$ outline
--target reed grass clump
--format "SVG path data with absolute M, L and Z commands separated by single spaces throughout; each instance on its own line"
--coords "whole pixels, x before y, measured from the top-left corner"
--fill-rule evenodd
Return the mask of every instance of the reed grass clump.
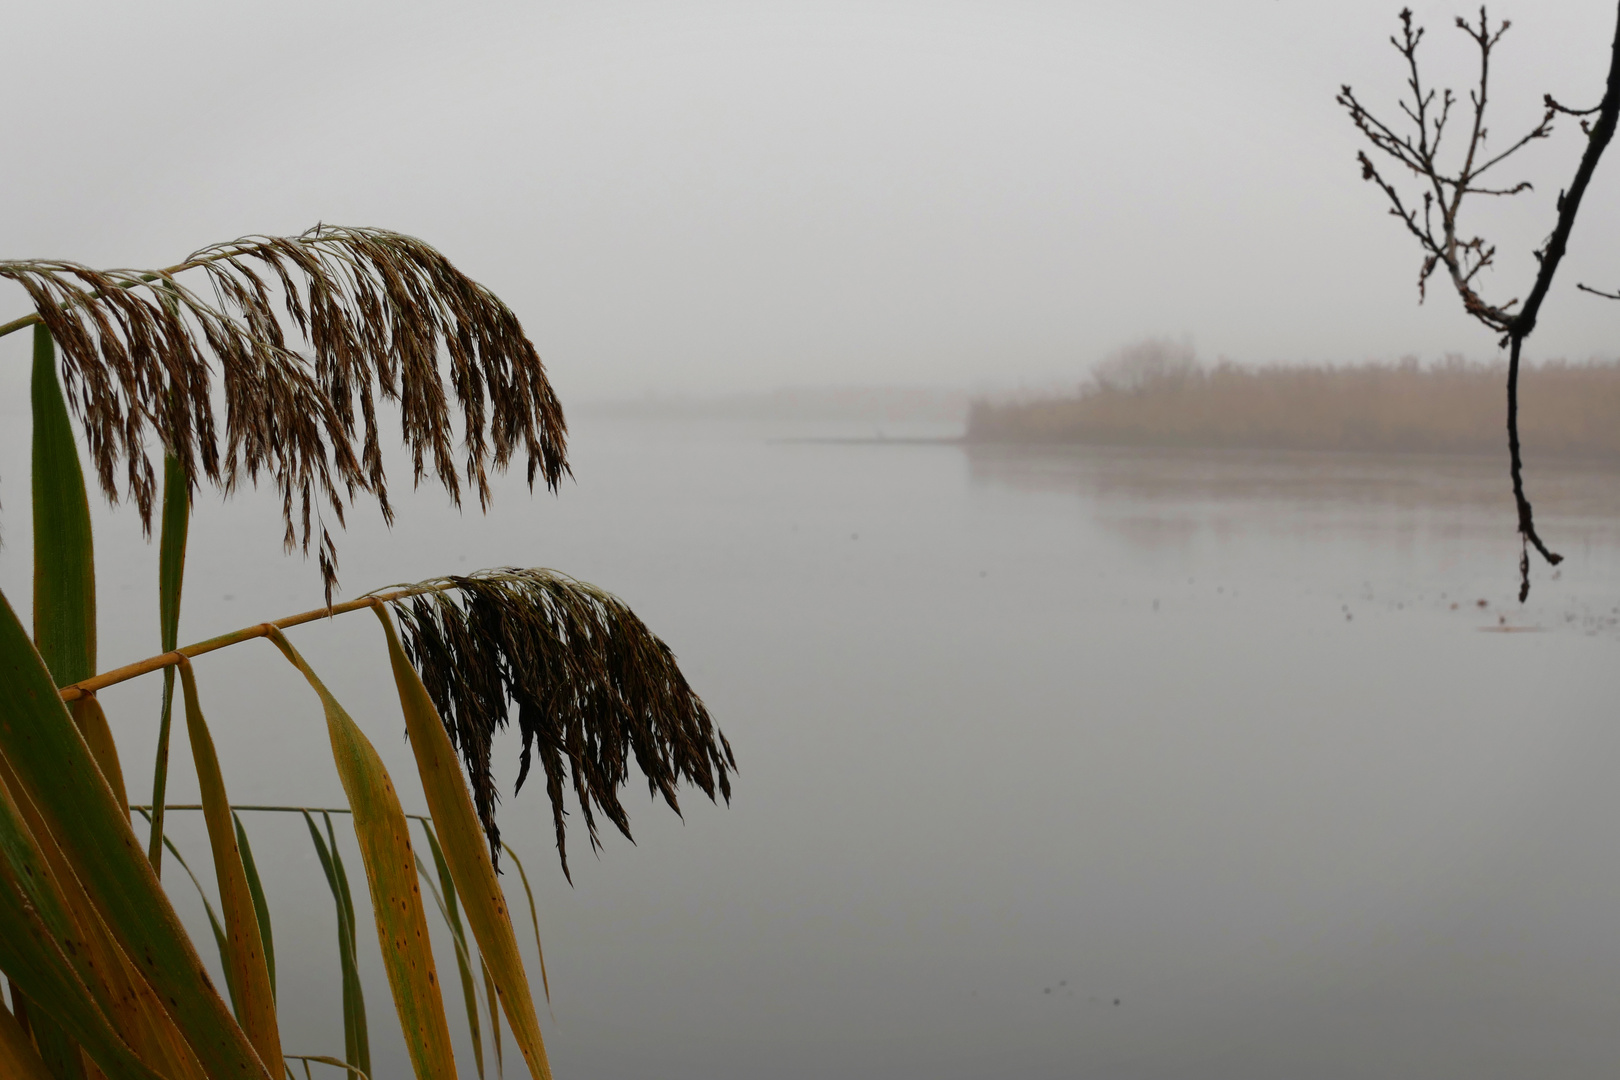
M 612 594 L 551 570 L 508 568 L 423 581 L 335 604 L 336 548 L 321 508 L 341 527 L 345 504 L 366 496 L 391 520 L 377 405 L 393 401 L 417 482 L 434 477 L 458 503 L 466 486 L 488 503 L 488 472 L 525 456 L 528 479 L 554 487 L 567 470 L 564 419 L 534 347 L 507 306 L 423 242 L 384 230 L 320 227 L 293 238 L 254 237 L 208 248 L 163 271 L 98 271 L 63 261 L 0 262 L 0 276 L 21 282 L 36 311 L 0 326 L 0 336 L 32 325 L 34 595 L 32 634 L 0 594 L 0 965 L 11 999 L 0 1003 L 0 1076 L 8 1080 L 283 1080 L 294 1061 L 370 1077 L 370 1034 L 355 945 L 368 905 L 400 1030 L 417 1080 L 451 1080 L 458 1075 L 422 898 L 423 881 L 451 935 L 478 1076 L 485 1077 L 483 1014 L 499 1074 L 503 1021 L 533 1080 L 551 1080 L 550 1066 L 496 861 L 504 852 L 519 869 L 539 947 L 538 918 L 523 863 L 498 839 L 491 739 L 516 705 L 523 744 L 519 785 L 539 752 L 565 874 L 564 779 L 570 777 L 595 845 L 594 807 L 628 835 L 628 817 L 616 794 L 637 769 L 674 810 L 681 782 L 729 799 L 733 753 L 664 643 Z M 312 690 L 347 806 L 322 808 L 232 805 L 191 663 L 261 637 L 298 670 Z M 229 492 L 263 474 L 280 493 L 288 549 L 317 537 L 325 605 L 181 647 L 178 642 L 192 495 L 204 481 Z M 283 1045 L 270 913 L 242 813 L 302 812 L 335 904 L 344 1032 L 342 1057 Z M 161 522 L 157 617 L 164 653 L 98 672 L 95 565 L 88 497 L 72 419 L 76 414 L 105 496 L 132 498 L 144 523 Z M 284 631 L 365 608 L 377 616 L 428 814 L 409 814 L 375 746 Z M 163 671 L 151 802 L 131 805 L 113 725 L 95 694 L 103 687 Z M 219 993 L 161 878 L 166 850 L 202 895 L 226 986 Z M 218 910 L 164 828 L 166 810 L 202 810 L 215 871 Z M 167 807 L 168 752 L 175 671 L 202 803 Z M 351 890 L 332 817 L 351 820 L 367 888 Z M 428 844 L 432 867 L 412 847 L 413 821 Z M 153 453 L 164 453 L 160 516 Z M 132 812 L 149 824 L 144 846 L 133 829 Z M 186 272 L 207 282 L 206 294 L 179 279 Z
M 1507 377 L 1506 364 L 1469 363 L 1453 358 L 1427 368 L 1411 360 L 1397 364 L 1244 367 L 1230 362 L 1155 372 L 1130 381 L 1092 379 L 1071 397 L 1002 404 L 978 402 L 970 410 L 966 438 L 980 442 L 1069 443 L 1106 445 L 1505 455 L 1502 389 Z M 1528 366 L 1522 373 L 1520 428 L 1525 443 L 1538 458 L 1620 461 L 1620 362 L 1557 363 Z

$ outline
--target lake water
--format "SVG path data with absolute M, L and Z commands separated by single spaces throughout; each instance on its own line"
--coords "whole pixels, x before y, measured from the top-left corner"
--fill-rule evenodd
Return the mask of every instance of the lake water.
M 593 858 L 581 829 L 571 832 L 572 888 L 551 857 L 549 812 L 539 785 L 511 798 L 516 742 L 498 748 L 503 828 L 535 880 L 554 1000 L 543 1022 L 559 1078 L 1189 1078 L 1610 1076 L 1620 1061 L 1620 662 L 1620 473 L 1564 466 L 1531 470 L 1544 535 L 1569 557 L 1557 578 L 1539 566 L 1530 604 L 1515 604 L 1518 553 L 1503 467 L 1491 461 L 782 441 L 838 428 L 576 419 L 573 485 L 533 500 L 507 482 L 488 517 L 448 510 L 436 490 L 407 499 L 391 534 L 364 511 L 339 545 L 345 593 L 502 563 L 556 567 L 619 593 L 670 643 L 736 749 L 740 770 L 730 809 L 687 798 L 685 822 L 634 793 L 635 847 L 613 835 Z M 235 801 L 338 805 L 342 799 L 314 697 L 270 645 L 257 641 L 197 661 L 198 680 Z M 332 905 L 298 818 L 258 814 L 249 821 L 276 926 L 284 1041 L 292 1052 L 342 1053 Z M 312 564 L 282 556 L 272 498 L 199 499 L 181 634 L 188 641 L 316 605 L 320 580 Z M 421 805 L 377 627 L 362 614 L 291 634 L 384 753 L 412 811 Z M 103 667 L 156 652 L 155 549 L 142 545 L 132 512 L 98 512 Z M 6 424 L 0 586 L 25 609 L 29 570 L 25 431 Z M 104 693 L 136 800 L 147 792 L 159 686 L 151 677 Z M 361 939 L 377 1076 L 408 1076 L 369 924 Z M 206 844 L 196 815 L 177 815 L 174 833 L 208 882 Z M 169 870 L 180 908 L 213 956 L 199 904 Z M 196 785 L 180 738 L 170 798 L 190 802 Z M 462 1075 L 474 1076 L 455 995 L 450 998 Z M 441 934 L 438 959 L 454 995 L 453 956 Z M 350 875 L 363 891 L 359 856 L 348 839 Z

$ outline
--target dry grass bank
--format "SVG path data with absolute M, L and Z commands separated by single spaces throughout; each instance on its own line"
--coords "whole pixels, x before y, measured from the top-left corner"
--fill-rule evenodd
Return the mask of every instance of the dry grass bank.
M 1204 369 L 1187 357 L 1175 362 L 1125 365 L 1102 371 L 1075 396 L 1004 405 L 977 402 L 970 411 L 966 436 L 971 441 L 1325 450 L 1505 454 L 1505 365 L 1468 364 L 1456 359 L 1425 368 L 1410 360 L 1398 365 L 1249 368 L 1227 363 Z M 1532 367 L 1521 374 L 1521 436 L 1527 458 L 1620 459 L 1620 363 L 1552 363 Z

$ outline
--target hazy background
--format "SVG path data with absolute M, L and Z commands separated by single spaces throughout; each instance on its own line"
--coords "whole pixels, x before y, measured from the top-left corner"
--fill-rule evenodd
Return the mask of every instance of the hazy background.
M 787 436 L 873 434 L 776 388 L 910 384 L 959 407 L 963 389 L 1070 384 L 1117 345 L 1156 333 L 1243 361 L 1352 361 L 1495 347 L 1443 294 L 1416 306 L 1416 252 L 1355 170 L 1355 134 L 1331 101 L 1342 80 L 1388 111 L 1401 74 L 1386 43 L 1398 4 L 1301 2 L 996 3 L 38 5 L 8 12 L 7 94 L 0 115 L 11 162 L 0 253 L 148 267 L 249 231 L 296 232 L 322 219 L 423 235 L 517 308 L 569 407 L 602 398 L 753 392 L 777 403 L 770 417 L 572 409 L 574 482 L 552 500 L 503 478 L 489 516 L 454 512 L 436 490 L 407 498 L 396 458 L 397 528 L 360 509 L 339 544 L 344 592 L 502 563 L 555 566 L 621 594 L 669 642 L 736 748 L 741 768 L 730 810 L 688 796 L 686 823 L 631 794 L 638 847 L 611 836 L 597 859 L 574 829 L 572 888 L 551 861 L 550 815 L 536 787 L 503 802 L 503 833 L 530 859 L 556 1005 L 542 1020 L 560 1078 L 982 1078 L 1611 1077 L 1620 1058 L 1620 859 L 1616 859 L 1620 593 L 1620 485 L 1611 469 L 1531 462 L 1539 524 L 1568 560 L 1519 607 L 1511 504 L 1500 460 L 789 442 Z M 309 689 L 261 642 L 196 665 L 233 799 L 334 804 L 342 798 Z M 319 603 L 318 571 L 281 553 L 274 499 L 197 499 L 181 636 L 190 641 Z M 275 923 L 287 1046 L 317 1053 L 341 1046 L 332 905 L 299 821 L 249 820 Z M 1596 101 L 1614 12 L 1604 3 L 1497 3 L 1517 24 L 1501 52 L 1498 132 L 1534 122 L 1544 90 L 1582 107 Z M 1572 293 L 1576 279 L 1620 285 L 1614 160 L 1596 181 L 1533 355 L 1610 356 L 1618 307 Z M 348 623 L 291 633 L 380 748 L 410 810 L 421 808 L 376 629 Z M 157 652 L 155 560 L 133 514 L 95 502 L 103 667 Z M 30 571 L 25 334 L 0 341 L 0 586 L 26 616 Z M 1580 141 L 1571 126 L 1523 158 L 1538 194 L 1493 207 L 1501 296 L 1521 291 Z M 158 687 L 150 678 L 104 693 L 136 797 L 147 791 Z M 359 935 L 379 1078 L 406 1074 L 373 935 Z M 1467 74 L 1466 40 L 1445 25 L 1462 6 L 1422 4 L 1436 67 Z M 202 829 L 176 814 L 175 836 L 209 880 Z M 182 880 L 175 901 L 211 958 L 202 910 Z M 888 434 L 953 435 L 944 407 Z M 189 757 L 177 742 L 171 796 L 195 797 Z M 463 1078 L 473 1075 L 454 985 L 448 1003 Z M 509 793 L 517 747 L 504 740 L 496 773 Z
M 106 266 L 168 265 L 200 245 L 250 232 L 295 233 L 319 221 L 385 226 L 425 237 L 516 306 L 568 400 L 649 392 L 709 392 L 831 382 L 1066 383 L 1110 348 L 1148 333 L 1191 336 L 1202 354 L 1256 362 L 1490 353 L 1495 343 L 1445 296 L 1416 307 L 1417 252 L 1353 164 L 1358 138 L 1332 98 L 1347 81 L 1388 114 L 1402 74 L 1387 40 L 1400 4 L 1314 0 L 890 2 L 296 3 L 11 4 L 5 26 L 14 43 L 0 128 L 12 162 L 0 219 L 6 257 L 58 256 Z M 1493 86 L 1498 142 L 1536 120 L 1546 90 L 1581 108 L 1598 100 L 1614 13 L 1600 0 L 1506 0 L 1490 9 L 1513 20 Z M 1539 356 L 1610 354 L 1616 307 L 1572 292 L 1576 279 L 1616 285 L 1617 167 L 1600 171 L 1531 351 Z M 1538 192 L 1481 209 L 1502 250 L 1493 295 L 1520 295 L 1582 140 L 1568 120 L 1558 138 L 1526 152 L 1521 165 Z M 1468 4 L 1419 2 L 1433 73 L 1471 79 L 1470 42 L 1447 24 Z

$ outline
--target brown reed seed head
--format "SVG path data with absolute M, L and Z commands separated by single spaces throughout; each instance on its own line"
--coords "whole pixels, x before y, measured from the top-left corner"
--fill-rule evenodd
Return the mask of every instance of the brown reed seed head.
M 582 811 L 593 849 L 600 846 L 593 805 L 628 838 L 630 824 L 616 791 L 627 783 L 632 761 L 671 808 L 680 813 L 676 788 L 684 780 L 714 800 L 717 792 L 729 802 L 733 752 L 677 665 L 673 652 L 621 600 L 588 584 L 549 570 L 505 568 L 443 579 L 443 588 L 394 603 L 407 655 L 418 671 L 466 766 L 478 812 L 496 856 L 500 845 L 493 811 L 498 798 L 490 768 L 492 739 L 509 720 L 509 702 L 516 703 L 523 747 L 515 791 L 523 785 L 536 750 L 546 778 L 561 862 L 566 875 L 564 780 L 569 778 Z
M 128 493 L 149 533 L 157 485 L 147 440 L 149 432 L 184 465 L 193 484 L 203 477 L 230 493 L 244 476 L 254 484 L 265 473 L 281 495 L 287 550 L 299 544 L 307 554 L 314 536 L 329 605 L 336 580 L 336 550 L 320 501 L 340 528 L 357 491 L 375 497 L 386 521 L 392 521 L 376 416 L 378 398 L 396 401 L 417 484 L 431 473 L 459 506 L 464 481 L 487 507 L 490 466 L 502 471 L 521 447 L 531 488 L 538 474 L 553 489 L 567 471 L 564 418 L 539 357 L 512 310 L 423 241 L 387 230 L 319 225 L 297 237 L 253 236 L 200 250 L 179 265 L 158 271 L 100 270 L 54 260 L 0 262 L 0 276 L 20 282 L 61 351 L 65 391 L 86 432 L 100 486 L 111 502 Z M 217 375 L 225 410 L 225 446 L 220 445 L 212 392 Z M 207 277 L 209 300 L 180 280 L 189 270 Z M 457 462 L 450 397 L 460 411 L 461 461 Z M 291 346 L 284 320 L 289 321 L 308 354 Z

